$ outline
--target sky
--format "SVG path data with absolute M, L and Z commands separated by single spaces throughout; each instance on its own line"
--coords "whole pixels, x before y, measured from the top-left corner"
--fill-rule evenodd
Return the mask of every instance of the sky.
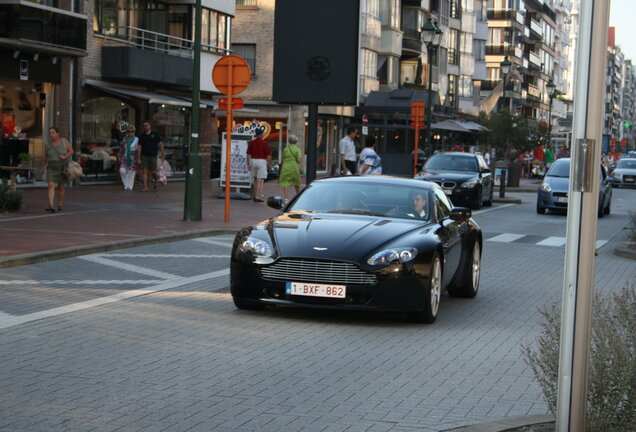
M 611 0 L 610 13 L 610 26 L 616 27 L 616 44 L 621 46 L 621 50 L 625 54 L 625 58 L 636 62 L 636 0 Z

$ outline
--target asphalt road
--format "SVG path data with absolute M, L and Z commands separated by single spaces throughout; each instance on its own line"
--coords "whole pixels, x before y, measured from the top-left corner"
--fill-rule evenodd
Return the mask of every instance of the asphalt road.
M 155 245 L 0 270 L 0 431 L 436 431 L 503 418 L 546 413 L 548 408 L 520 352 L 521 343 L 531 343 L 539 328 L 538 308 L 561 299 L 566 215 L 536 215 L 534 194 L 520 194 L 524 201 L 522 205 L 497 205 L 474 213 L 485 237 L 480 295 L 471 300 L 443 297 L 439 317 L 434 325 L 409 324 L 396 314 L 352 313 L 284 308 L 253 312 L 235 310 L 228 292 L 228 260 L 232 239 L 229 235 Z M 624 240 L 629 210 L 634 210 L 636 190 L 615 190 L 611 216 L 599 220 L 596 286 L 601 293 L 617 290 L 636 277 L 634 262 L 613 254 L 613 245 Z

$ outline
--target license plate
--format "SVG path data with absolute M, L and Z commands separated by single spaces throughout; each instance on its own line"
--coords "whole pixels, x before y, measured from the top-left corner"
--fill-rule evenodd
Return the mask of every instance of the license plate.
M 568 197 L 558 197 L 557 200 L 557 202 L 563 203 L 567 203 L 568 201 Z
M 444 193 L 447 195 L 452 195 L 452 190 L 448 189 L 444 189 Z
M 630 178 L 626 177 L 624 178 L 624 182 L 632 182 L 632 183 L 634 182 L 634 178 L 628 177 Z
M 341 285 L 321 284 L 301 282 L 286 282 L 286 293 L 289 295 L 294 295 L 329 298 L 345 298 L 346 294 L 346 285 Z

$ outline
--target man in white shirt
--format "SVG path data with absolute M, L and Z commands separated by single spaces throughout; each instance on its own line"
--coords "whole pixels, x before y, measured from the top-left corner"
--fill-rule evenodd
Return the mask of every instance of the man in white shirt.
M 357 135 L 357 129 L 353 127 L 348 127 L 346 130 L 346 135 L 339 141 L 339 148 L 341 165 L 342 175 L 351 175 L 356 174 L 356 152 L 354 139 Z

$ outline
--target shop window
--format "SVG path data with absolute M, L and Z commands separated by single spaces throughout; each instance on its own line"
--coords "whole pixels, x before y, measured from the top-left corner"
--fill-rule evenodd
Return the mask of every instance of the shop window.
M 157 130 L 162 138 L 167 159 L 174 173 L 183 173 L 186 167 L 188 142 L 186 140 L 187 132 L 189 128 L 189 112 L 185 108 L 173 106 L 160 106 L 153 118 L 153 129 Z
M 114 173 L 120 142 L 124 136 L 126 128 L 130 125 L 136 126 L 136 117 L 134 108 L 121 100 L 111 97 L 98 97 L 83 103 L 81 107 L 81 162 L 86 168 L 89 176 L 93 173 L 97 176 L 101 174 Z

